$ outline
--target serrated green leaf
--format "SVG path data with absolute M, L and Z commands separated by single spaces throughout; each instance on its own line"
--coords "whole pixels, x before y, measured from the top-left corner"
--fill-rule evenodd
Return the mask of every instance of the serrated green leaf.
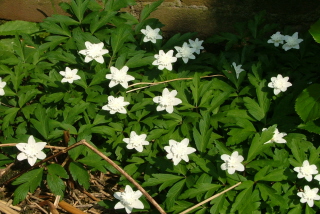
M 111 44 L 113 52 L 113 56 L 120 50 L 126 40 L 131 36 L 132 32 L 131 26 L 127 25 L 124 24 L 119 27 L 113 32 L 112 31 L 111 40 Z
M 288 207 L 287 203 L 285 201 L 281 195 L 276 194 L 276 190 L 273 189 L 262 183 L 258 183 L 257 186 L 259 189 L 262 195 L 264 195 L 264 200 L 267 201 L 267 197 L 271 200 L 274 205 L 280 206 L 284 209 L 287 209 Z
M 51 191 L 55 196 L 60 195 L 62 198 L 64 195 L 64 191 L 66 187 L 64 183 L 57 175 L 53 174 L 47 174 L 47 182 L 48 186 Z
M 169 190 L 166 196 L 165 204 L 166 204 L 167 209 L 171 209 L 172 206 L 173 208 L 176 199 L 180 194 L 182 190 L 184 185 L 185 185 L 186 179 L 185 179 L 183 180 L 182 180 L 173 185 Z
M 25 199 L 26 196 L 28 192 L 29 192 L 33 193 L 35 190 L 40 184 L 42 180 L 43 170 L 43 168 L 39 168 L 28 172 L 24 174 L 18 178 L 11 184 L 16 185 L 22 184 L 15 190 L 14 195 L 14 204 L 16 204 Z
M 170 174 L 152 174 L 153 178 L 149 178 L 146 182 L 143 183 L 143 186 L 154 186 L 160 184 L 162 185 L 159 187 L 159 191 L 161 191 L 167 187 L 172 185 L 178 181 L 184 178 L 184 177 L 174 175 Z
M 146 5 L 143 9 L 140 14 L 140 22 L 141 22 L 147 18 L 150 14 L 151 13 L 157 9 L 157 7 L 161 5 L 164 0 L 158 0 L 160 1 L 156 1 L 150 4 Z
M 89 174 L 85 168 L 80 164 L 75 162 L 71 162 L 69 166 L 69 169 L 70 173 L 75 181 L 78 181 L 80 185 L 81 185 L 86 189 L 88 189 L 90 185 L 89 181 L 90 177 Z
M 107 24 L 112 17 L 116 15 L 116 12 L 114 11 L 106 11 L 102 12 L 98 15 L 95 18 L 91 23 L 90 26 L 90 31 L 92 34 L 102 27 Z
M 259 121 L 263 119 L 265 116 L 264 110 L 259 106 L 257 102 L 256 102 L 252 99 L 248 97 L 244 97 L 243 99 L 245 103 L 244 103 L 246 107 L 247 108 L 249 113 L 256 119 Z
M 85 11 L 87 10 L 87 6 L 89 2 L 89 0 L 72 0 L 72 1 L 70 5 L 73 12 L 76 17 L 78 18 L 79 22 L 82 22 L 84 15 Z
M 9 21 L 1 25 L 0 26 L 0 35 L 19 35 L 23 33 L 28 34 L 30 34 L 40 31 L 38 23 L 23 21 L 17 20 L 15 21 Z
M 77 161 L 87 165 L 99 170 L 100 171 L 104 173 L 106 173 L 105 164 L 106 164 L 105 161 L 101 160 L 101 157 L 94 153 L 94 154 L 87 155 L 87 156 Z
M 14 196 L 13 205 L 15 205 L 19 203 L 20 202 L 25 199 L 29 191 L 29 187 L 28 183 L 25 183 L 16 188 L 16 190 L 14 192 Z
M 10 109 L 6 110 L 4 114 L 6 116 L 3 119 L 2 128 L 3 130 L 7 128 L 11 122 L 12 123 L 13 123 L 16 116 L 19 110 L 19 108 L 8 108 Z
M 37 119 L 38 120 L 31 118 L 30 121 L 38 132 L 47 140 L 48 139 L 49 131 L 49 119 L 45 109 L 40 105 L 38 105 L 37 109 L 36 107 L 35 115 Z
M 248 187 L 241 191 L 237 196 L 234 203 L 232 205 L 231 210 L 230 212 L 232 213 L 238 210 L 241 211 L 243 207 L 247 205 L 247 201 L 249 197 L 250 199 L 252 192 L 252 190 L 254 182 L 251 181 L 248 186 Z
M 305 123 L 311 121 L 318 119 L 320 116 L 320 93 L 319 95 L 320 88 L 320 84 L 313 84 L 308 87 L 302 91 L 298 98 L 296 100 L 295 109 L 297 113 L 300 117 Z
M 21 109 L 28 101 L 29 101 L 37 95 L 42 93 L 38 90 L 36 89 L 32 89 L 30 90 L 29 90 L 25 93 L 21 94 L 19 97 L 19 102 L 18 102 Z
M 75 120 L 76 121 L 79 114 L 84 112 L 89 105 L 91 103 L 83 103 L 76 105 L 71 109 L 73 110 L 67 111 L 69 112 L 64 111 L 64 123 L 70 124 L 74 124 Z
M 222 210 L 225 203 L 225 196 L 226 198 L 225 194 L 222 195 L 212 200 L 211 203 L 215 204 L 211 207 L 210 211 L 210 214 L 218 214 L 223 213 Z
M 104 135 L 115 136 L 115 130 L 112 128 L 108 126 L 96 126 L 91 128 L 92 133 L 96 133 Z
M 69 176 L 67 172 L 61 165 L 57 164 L 51 164 L 47 166 L 48 170 L 48 173 L 60 176 L 61 177 L 67 179 L 69 178 Z
M 217 190 L 222 186 L 220 185 L 208 183 L 198 183 L 193 187 L 196 187 L 187 190 L 182 194 L 179 197 L 179 199 L 184 199 L 188 198 L 190 199 L 196 197 L 197 195 L 205 193 L 209 191 L 215 191 Z
M 130 68 L 135 68 L 144 66 L 152 64 L 152 63 L 155 59 L 153 55 L 151 56 L 145 56 L 145 54 L 137 54 L 132 57 L 126 62 L 126 66 L 128 66 Z
M 298 125 L 298 128 L 303 129 L 312 133 L 319 134 L 320 136 L 320 119 L 317 119 L 319 120 L 311 121 L 307 122 L 306 124 L 302 124 Z

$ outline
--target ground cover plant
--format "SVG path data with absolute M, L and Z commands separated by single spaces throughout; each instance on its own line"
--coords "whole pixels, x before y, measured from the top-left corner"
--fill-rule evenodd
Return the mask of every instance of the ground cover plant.
M 64 196 L 67 181 L 70 177 L 86 189 L 90 189 L 90 174 L 97 172 L 118 174 L 119 191 L 114 192 L 114 199 L 98 202 L 102 206 L 123 213 L 186 213 L 188 208 L 205 201 L 190 212 L 197 213 L 317 213 L 320 205 L 318 189 L 320 178 L 319 170 L 320 110 L 319 57 L 320 21 L 313 25 L 309 32 L 297 32 L 264 22 L 264 13 L 259 13 L 249 22 L 236 24 L 237 33 L 222 33 L 203 40 L 198 39 L 196 33 L 177 34 L 167 39 L 162 38 L 160 20 L 148 17 L 163 1 L 158 1 L 146 6 L 138 19 L 126 12 L 117 11 L 136 2 L 129 0 L 123 1 L 103 0 L 101 5 L 92 0 L 73 0 L 70 4 L 62 2 L 61 6 L 70 16 L 54 15 L 45 19 L 42 23 L 8 22 L 0 27 L 1 34 L 6 36 L 0 43 L 0 100 L 1 142 L 0 167 L 5 168 L 8 164 L 21 162 L 30 168 L 18 176 L 0 182 L 15 185 L 14 204 L 21 202 L 29 192 L 33 192 L 39 187 L 48 189 L 56 196 Z M 204 46 L 213 44 L 220 50 L 206 51 Z M 66 158 L 67 152 L 68 164 L 62 164 Z

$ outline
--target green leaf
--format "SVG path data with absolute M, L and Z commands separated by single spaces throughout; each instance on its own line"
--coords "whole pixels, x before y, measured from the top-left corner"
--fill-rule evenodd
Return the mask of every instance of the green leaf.
M 179 176 L 178 176 L 170 174 L 152 174 L 153 178 L 149 178 L 146 182 L 144 182 L 142 186 L 154 186 L 160 184 L 159 191 L 161 191 L 166 188 L 173 185 L 175 183 L 180 180 L 184 178 L 185 177 Z
M 286 180 L 287 178 L 286 174 L 285 176 L 284 173 L 285 169 L 276 169 L 271 171 L 270 172 L 271 168 L 270 166 L 266 166 L 263 168 L 255 175 L 254 180 L 256 182 L 260 180 L 267 181 L 274 181 L 272 182 Z
M 217 96 L 213 98 L 211 102 L 210 107 L 208 110 L 208 112 L 211 112 L 212 111 L 221 105 L 224 101 L 228 99 L 230 94 L 231 94 L 231 91 L 225 91 L 221 93 Z
M 121 49 L 125 41 L 129 39 L 127 38 L 130 36 L 132 36 L 132 31 L 131 26 L 124 24 L 123 24 L 114 31 L 112 32 L 111 39 L 111 44 L 113 52 L 113 56 L 115 56 L 117 52 Z
M 263 145 L 273 137 L 276 126 L 277 125 L 273 125 L 266 130 L 262 132 L 261 137 L 257 132 L 255 135 L 250 146 L 247 159 L 246 162 L 250 162 L 251 161 L 265 149 L 265 145 Z
M 312 25 L 311 26 L 309 30 L 309 33 L 313 36 L 314 40 L 318 43 L 320 43 L 320 18 L 317 22 Z
M 2 129 L 6 129 L 9 125 L 9 124 L 14 122 L 14 120 L 19 110 L 19 108 L 10 108 L 6 110 L 4 114 L 6 116 L 3 118 Z
M 247 201 L 249 197 L 250 199 L 252 192 L 252 190 L 254 182 L 250 181 L 247 181 L 249 185 L 242 191 L 238 194 L 236 198 L 234 203 L 232 204 L 231 211 L 229 212 L 233 213 L 238 210 L 239 212 L 240 214 L 243 208 L 247 205 Z M 239 188 L 241 186 L 240 184 Z
M 46 30 L 48 32 L 54 34 L 63 35 L 69 37 L 71 37 L 71 33 L 68 29 L 65 24 L 61 23 L 61 26 L 60 26 L 57 24 L 50 21 L 43 20 L 45 21 L 41 23 L 40 22 L 40 26 Z
M 295 159 L 302 165 L 302 164 L 305 159 L 305 154 L 302 148 L 300 148 L 300 146 L 301 144 L 299 139 L 297 139 L 293 138 L 292 140 L 287 142 L 288 146 L 290 149 Z
M 92 34 L 102 27 L 108 23 L 109 23 L 109 20 L 116 15 L 116 12 L 114 11 L 104 11 L 106 12 L 102 12 L 95 16 L 95 17 L 92 21 L 90 25 L 90 31 Z
M 263 119 L 265 116 L 264 110 L 259 106 L 257 102 L 256 102 L 252 99 L 248 97 L 244 97 L 243 99 L 245 103 L 244 103 L 249 112 L 253 117 L 259 121 Z
M 84 15 L 85 11 L 87 10 L 87 6 L 89 2 L 89 0 L 72 0 L 72 1 L 70 5 L 73 12 L 75 16 L 76 16 L 80 23 L 81 22 L 82 22 Z
M 166 204 L 167 209 L 169 209 L 174 206 L 175 201 L 176 199 L 180 194 L 182 190 L 184 185 L 185 185 L 186 179 L 185 179 L 178 182 L 170 188 L 166 196 L 165 204 Z
M 69 169 L 70 173 L 75 181 L 78 181 L 80 185 L 81 185 L 86 189 L 88 189 L 90 185 L 89 181 L 90 177 L 89 174 L 85 168 L 80 164 L 75 162 L 71 162 L 69 166 Z
M 135 68 L 144 66 L 152 64 L 152 63 L 155 59 L 153 55 L 152 56 L 148 56 L 144 57 L 146 55 L 142 54 L 136 54 L 127 61 L 126 66 L 128 66 L 130 68 Z
M 67 172 L 61 165 L 57 164 L 51 164 L 47 166 L 48 170 L 48 173 L 57 175 L 63 178 L 68 179 L 69 177 L 68 173 Z
M 76 121 L 79 114 L 84 112 L 89 105 L 91 103 L 83 103 L 76 105 L 69 111 L 68 112 L 64 111 L 64 123 L 70 124 L 74 124 L 75 120 Z
M 90 154 L 83 158 L 77 161 L 87 165 L 99 170 L 100 171 L 104 173 L 106 173 L 106 170 L 104 166 L 106 165 L 106 162 L 102 160 L 100 156 L 94 153 L 92 154 Z
M 179 197 L 179 199 L 184 199 L 188 198 L 190 199 L 195 197 L 201 194 L 205 193 L 209 191 L 215 191 L 217 190 L 222 186 L 220 185 L 208 183 L 198 183 L 193 187 L 196 187 L 187 190 L 182 194 Z
M 30 90 L 29 90 L 25 93 L 20 94 L 19 97 L 19 103 L 18 101 L 20 108 L 21 108 L 29 101 L 37 95 L 42 93 L 38 90 L 36 89 L 32 89 Z
M 305 123 L 311 121 L 318 119 L 320 116 L 320 95 L 319 90 L 320 92 L 320 84 L 313 84 L 308 87 L 302 91 L 298 98 L 296 100 L 295 109 L 297 113 L 300 117 Z
M 268 201 L 267 200 L 268 197 L 272 202 L 275 205 L 280 206 L 284 209 L 287 209 L 288 207 L 287 203 L 286 202 L 283 198 L 283 197 L 277 194 L 276 195 L 276 190 L 271 188 L 266 185 L 262 183 L 258 183 L 257 186 L 259 189 L 264 201 Z
M 222 210 L 224 206 L 227 202 L 226 201 L 226 197 L 225 199 L 226 195 L 224 194 L 216 198 L 211 201 L 211 205 L 212 203 L 215 204 L 211 207 L 210 212 L 210 214 L 218 214 L 223 213 Z
M 0 35 L 19 35 L 23 33 L 27 34 L 31 34 L 39 31 L 39 25 L 38 23 L 23 21 L 18 20 L 16 21 L 9 21 L 1 25 L 0 26 Z
M 320 119 L 318 119 L 314 121 L 310 121 L 305 124 L 302 124 L 298 125 L 298 128 L 306 130 L 312 133 L 315 133 L 320 135 Z
M 112 128 L 108 126 L 96 126 L 91 128 L 92 133 L 103 134 L 101 135 L 115 136 L 116 134 L 115 135 L 115 130 Z
M 14 199 L 13 203 L 16 204 L 25 199 L 27 194 L 29 192 L 33 193 L 35 190 L 40 184 L 42 180 L 43 170 L 43 168 L 39 168 L 28 172 L 24 174 L 18 178 L 11 184 L 16 185 L 22 184 L 15 190 L 14 195 Z
M 35 115 L 37 119 L 38 120 L 31 118 L 30 121 L 33 125 L 36 130 L 47 140 L 48 139 L 49 131 L 49 118 L 47 113 L 45 109 L 40 105 L 38 105 L 37 109 L 36 107 Z
M 191 88 L 194 101 L 194 105 L 197 106 L 198 106 L 199 96 L 200 91 L 199 90 L 200 81 L 200 77 L 198 72 L 196 72 L 193 78 L 193 85 L 190 86 L 190 88 Z
M 161 5 L 164 0 L 158 0 L 160 1 L 156 1 L 150 4 L 146 5 L 143 9 L 140 14 L 140 22 L 141 22 L 147 18 L 149 17 L 150 13 L 151 13 L 157 9 L 157 7 Z
M 64 15 L 56 14 L 52 14 L 51 16 L 46 18 L 45 21 L 53 22 L 58 23 L 64 23 L 66 25 L 78 25 L 79 23 L 79 22 L 75 20 L 68 16 Z
M 49 188 L 55 196 L 59 195 L 63 197 L 64 195 L 64 191 L 66 187 L 64 183 L 57 175 L 53 174 L 47 174 L 47 183 Z

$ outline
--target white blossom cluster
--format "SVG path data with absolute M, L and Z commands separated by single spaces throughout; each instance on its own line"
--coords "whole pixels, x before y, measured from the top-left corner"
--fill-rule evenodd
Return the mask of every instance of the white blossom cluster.
M 298 32 L 296 32 L 291 36 L 287 35 L 283 35 L 279 32 L 273 34 L 269 40 L 268 39 L 267 43 L 273 43 L 275 47 L 277 47 L 281 44 L 283 44 L 282 48 L 286 51 L 292 49 L 298 49 L 300 48 L 299 44 L 303 41 L 303 39 L 299 39 L 298 36 Z
M 320 174 L 318 174 L 317 166 L 313 164 L 311 165 L 310 165 L 308 160 L 305 160 L 302 165 L 301 167 L 295 167 L 294 169 L 298 174 L 297 176 L 299 179 L 304 178 L 309 182 L 311 182 L 313 178 L 313 174 L 314 176 L 315 174 L 314 179 L 320 181 Z M 320 200 L 320 196 L 317 194 L 319 189 L 318 188 L 314 188 L 312 189 L 307 185 L 304 186 L 304 191 L 298 192 L 297 195 L 301 198 L 300 201 L 302 203 L 306 203 L 310 206 L 308 207 L 313 207 L 314 203 L 314 200 Z

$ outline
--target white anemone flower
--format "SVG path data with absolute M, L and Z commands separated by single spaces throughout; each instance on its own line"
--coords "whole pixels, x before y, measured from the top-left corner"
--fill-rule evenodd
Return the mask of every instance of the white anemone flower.
M 159 111 L 165 110 L 169 113 L 172 113 L 174 109 L 173 106 L 175 106 L 181 103 L 182 103 L 181 99 L 174 97 L 177 95 L 177 91 L 176 90 L 172 90 L 170 93 L 169 91 L 166 87 L 164 90 L 163 88 L 162 96 L 157 96 L 153 98 L 153 100 L 155 103 L 159 103 L 156 110 Z
M 304 164 L 300 167 L 296 167 L 295 166 L 294 171 L 298 172 L 298 174 L 297 176 L 299 179 L 304 178 L 308 181 L 312 181 L 312 175 L 316 174 L 318 173 L 317 166 L 315 165 L 310 165 L 308 160 L 306 160 L 302 163 Z
M 107 79 L 111 79 L 110 84 L 109 82 L 109 87 L 111 88 L 119 84 L 121 84 L 124 88 L 128 88 L 128 81 L 131 81 L 135 79 L 133 76 L 129 75 L 127 75 L 127 73 L 129 69 L 127 66 L 125 66 L 121 69 L 120 70 L 115 67 L 111 66 L 113 67 L 110 68 L 111 74 L 107 74 L 106 77 Z
M 20 161 L 26 159 L 27 159 L 30 166 L 33 166 L 35 163 L 37 159 L 44 159 L 46 156 L 46 154 L 42 151 L 47 143 L 45 142 L 39 142 L 37 143 L 32 135 L 28 138 L 28 143 L 20 143 L 16 144 L 16 147 L 22 152 L 18 154 L 17 159 Z
M 320 174 L 319 174 L 315 176 L 314 179 L 320 181 Z
M 289 82 L 288 83 L 289 77 L 282 77 L 282 75 L 280 74 L 278 74 L 277 77 L 272 77 L 270 83 L 268 83 L 268 87 L 273 88 L 274 88 L 274 94 L 277 95 L 282 91 L 283 92 L 285 92 L 286 91 L 288 87 L 289 87 L 293 85 Z
M 129 102 L 125 102 L 124 99 L 125 98 L 121 96 L 117 98 L 110 96 L 108 98 L 108 104 L 103 106 L 102 109 L 105 110 L 110 111 L 110 114 L 115 114 L 117 112 L 124 114 L 128 113 L 127 112 L 125 108 L 123 107 L 130 104 Z
M 272 142 L 279 143 L 286 143 L 288 142 L 284 139 L 282 138 L 287 135 L 287 134 L 283 132 L 281 134 L 277 128 L 276 128 L 274 132 L 274 134 L 271 140 L 270 140 L 263 144 L 274 143 Z M 264 128 L 261 130 L 264 131 L 268 129 Z
M 73 83 L 73 81 L 81 79 L 81 78 L 78 74 L 77 76 L 78 69 L 73 69 L 71 70 L 68 66 L 67 68 L 66 66 L 65 71 L 60 71 L 59 73 L 63 76 L 65 77 L 61 80 L 62 83 L 66 82 Z
M 168 153 L 166 157 L 173 160 L 174 165 L 178 165 L 178 163 L 182 160 L 189 162 L 189 158 L 188 155 L 195 152 L 196 150 L 195 148 L 189 147 L 188 148 L 189 141 L 190 140 L 186 138 L 179 142 L 178 142 L 174 140 L 169 140 L 169 146 L 165 146 L 164 148 L 167 153 Z
M 156 43 L 157 38 L 158 39 L 162 39 L 162 37 L 159 33 L 160 29 L 159 28 L 153 29 L 148 25 L 147 24 L 146 29 L 141 29 L 141 31 L 145 36 L 143 40 L 143 42 L 146 42 L 151 41 L 152 43 Z
M 283 35 L 279 32 L 276 33 L 271 36 L 271 39 L 268 40 L 267 43 L 273 43 L 276 48 L 277 46 L 278 48 L 279 44 L 283 44 L 284 42 L 284 35 Z
M 126 185 L 125 190 L 124 192 L 116 192 L 114 193 L 114 197 L 119 200 L 121 201 L 115 205 L 114 209 L 121 209 L 125 208 L 125 209 L 127 213 L 131 213 L 133 208 L 138 209 L 143 209 L 144 207 L 143 203 L 139 200 L 138 199 L 143 195 L 140 190 L 134 191 L 133 190 L 129 185 Z
M 234 68 L 236 75 L 237 80 L 239 78 L 239 74 L 243 71 L 245 70 L 241 68 L 242 66 L 243 65 L 238 65 L 238 67 L 234 61 L 232 64 L 232 65 Z
M 151 64 L 154 65 L 158 65 L 158 69 L 161 70 L 163 70 L 165 68 L 171 71 L 172 69 L 172 63 L 176 62 L 177 60 L 177 58 L 175 57 L 173 57 L 173 50 L 169 50 L 166 54 L 162 49 L 161 51 L 160 49 L 159 54 L 155 54 L 154 56 L 156 60 Z
M 243 156 L 240 155 L 239 156 L 237 151 L 235 151 L 230 155 L 232 156 L 225 154 L 221 155 L 221 158 L 225 163 L 222 164 L 221 167 L 222 170 L 227 170 L 229 174 L 234 174 L 235 171 L 244 171 L 244 166 L 241 162 L 244 160 Z
M 185 41 L 182 47 L 175 46 L 174 48 L 177 50 L 178 53 L 176 55 L 177 58 L 183 58 L 181 59 L 185 62 L 183 63 L 187 63 L 189 59 L 195 59 L 195 55 L 192 53 L 194 53 L 196 49 L 194 48 L 189 47 L 187 43 Z
M 143 145 L 149 145 L 149 142 L 145 140 L 147 135 L 145 134 L 137 135 L 137 133 L 135 131 L 131 131 L 130 136 L 130 138 L 124 138 L 123 141 L 128 144 L 127 147 L 129 149 L 136 149 L 138 152 L 142 152 L 143 150 Z
M 199 40 L 197 37 L 194 41 L 190 39 L 189 38 L 189 43 L 190 47 L 195 49 L 195 53 L 200 54 L 200 51 L 205 48 L 202 46 L 203 40 Z
M 6 82 L 3 82 L 1 76 L 0 79 L 0 96 L 3 96 L 5 93 L 3 88 L 6 86 Z
M 293 48 L 293 49 L 297 49 L 301 48 L 299 46 L 299 42 L 300 44 L 303 40 L 304 39 L 299 39 L 298 36 L 298 32 L 296 32 L 291 36 L 287 35 L 283 37 L 286 43 L 281 47 L 286 51 Z
M 106 49 L 103 49 L 104 44 L 101 42 L 97 44 L 93 44 L 88 41 L 85 42 L 86 49 L 79 51 L 80 54 L 85 55 L 85 60 L 83 60 L 87 63 L 93 60 L 95 60 L 99 63 L 104 63 L 104 59 L 102 55 L 109 53 L 110 52 Z
M 308 207 L 313 207 L 314 203 L 314 200 L 320 200 L 320 196 L 317 194 L 319 189 L 317 188 L 310 189 L 310 187 L 306 185 L 305 187 L 304 185 L 304 192 L 298 192 L 297 195 L 302 198 L 300 200 L 301 203 L 305 203 L 308 202 L 306 203 L 310 206 Z

